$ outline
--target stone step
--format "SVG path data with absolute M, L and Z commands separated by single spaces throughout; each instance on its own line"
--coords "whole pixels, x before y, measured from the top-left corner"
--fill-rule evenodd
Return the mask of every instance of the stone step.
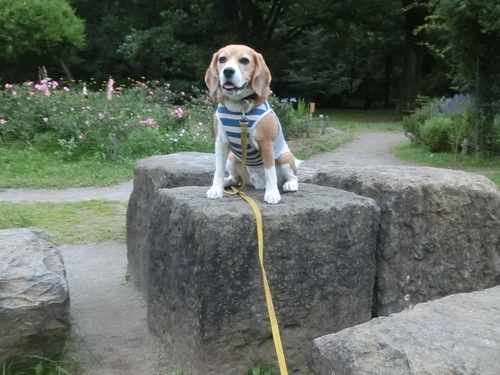
M 315 339 L 313 343 L 310 362 L 310 367 L 316 375 L 473 375 L 500 375 L 500 286 L 480 291 L 453 295 L 429 302 L 418 304 L 412 309 L 384 317 L 374 319 L 366 323 Z

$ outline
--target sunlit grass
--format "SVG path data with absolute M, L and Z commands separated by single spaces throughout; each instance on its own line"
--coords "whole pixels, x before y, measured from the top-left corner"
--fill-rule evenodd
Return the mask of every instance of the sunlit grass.
M 82 159 L 75 161 L 62 161 L 55 155 L 41 152 L 35 149 L 0 147 L 0 188 L 13 188 L 17 187 L 30 188 L 59 188 L 94 186 L 107 186 L 128 180 L 133 178 L 133 162 L 126 160 L 112 161 L 96 160 L 92 158 Z
M 396 156 L 402 159 L 428 166 L 462 170 L 481 173 L 491 179 L 496 185 L 500 187 L 500 156 L 485 156 L 480 154 L 470 153 L 464 156 L 456 153 L 432 153 L 420 146 L 409 142 L 405 142 L 395 147 L 393 151 Z
M 125 241 L 125 223 L 126 203 L 101 200 L 70 203 L 41 203 L 29 204 L 0 202 L 0 229 L 35 227 L 45 230 L 55 244 L 98 243 L 108 241 Z

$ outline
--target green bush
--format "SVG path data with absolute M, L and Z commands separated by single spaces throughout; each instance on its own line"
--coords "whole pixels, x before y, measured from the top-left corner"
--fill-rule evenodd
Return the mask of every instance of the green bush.
M 460 146 L 464 139 L 468 139 L 472 143 L 477 143 L 475 131 L 475 124 L 476 120 L 472 104 L 472 100 L 469 95 L 459 94 L 447 99 L 432 100 L 428 105 L 418 110 L 411 116 L 404 118 L 403 125 L 406 134 L 413 143 L 423 145 L 432 152 L 454 151 L 456 152 L 460 151 Z
M 452 118 L 441 115 L 434 116 L 426 120 L 421 128 L 421 137 L 423 145 L 432 152 L 439 152 L 450 151 L 452 148 L 452 143 L 450 140 L 450 136 L 453 132 L 453 122 Z
M 269 101 L 274 111 L 279 119 L 286 137 L 294 137 L 298 136 L 306 131 L 306 123 L 308 112 L 308 107 L 306 102 L 302 99 L 298 100 L 294 98 L 286 99 L 280 99 L 273 95 L 269 97 Z

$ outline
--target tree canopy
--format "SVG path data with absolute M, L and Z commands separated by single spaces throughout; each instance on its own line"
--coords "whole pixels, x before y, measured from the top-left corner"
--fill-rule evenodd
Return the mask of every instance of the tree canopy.
M 0 78 L 12 77 L 31 78 L 38 65 L 48 65 L 51 75 L 61 74 L 60 61 L 65 61 L 74 76 L 81 79 L 136 78 L 167 80 L 181 87 L 193 85 L 202 87 L 204 73 L 213 52 L 225 44 L 234 43 L 248 44 L 261 52 L 270 66 L 273 77 L 272 88 L 280 96 L 306 97 L 333 106 L 350 105 L 412 109 L 419 95 L 437 96 L 456 91 L 473 92 L 480 84 L 483 100 L 498 100 L 500 96 L 499 80 L 500 38 L 500 7 L 497 0 L 258 0 L 147 0 L 70 0 L 71 7 L 65 0 L 0 0 L 0 42 L 5 52 L 0 58 Z M 74 53 L 82 48 L 77 60 Z
M 30 77 L 38 71 L 37 67 L 47 65 L 55 60 L 60 63 L 64 59 L 70 59 L 76 51 L 85 47 L 84 21 L 76 16 L 73 8 L 64 0 L 31 0 L 27 1 L 5 0 L 0 0 L 0 42 L 3 52 L 0 58 L 0 64 L 2 68 L 1 74 L 7 76 L 20 77 L 31 69 Z

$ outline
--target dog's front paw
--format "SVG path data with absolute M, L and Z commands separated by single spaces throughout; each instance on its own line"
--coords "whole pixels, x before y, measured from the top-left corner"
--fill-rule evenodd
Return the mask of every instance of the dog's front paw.
M 224 191 L 222 187 L 217 186 L 213 186 L 207 191 L 206 196 L 207 198 L 212 199 L 218 199 L 223 197 Z
M 277 204 L 280 202 L 281 198 L 281 197 L 278 190 L 272 190 L 266 189 L 266 191 L 264 197 L 265 202 L 269 204 Z
M 298 182 L 296 181 L 287 181 L 283 186 L 283 191 L 288 192 L 294 192 L 298 190 Z

